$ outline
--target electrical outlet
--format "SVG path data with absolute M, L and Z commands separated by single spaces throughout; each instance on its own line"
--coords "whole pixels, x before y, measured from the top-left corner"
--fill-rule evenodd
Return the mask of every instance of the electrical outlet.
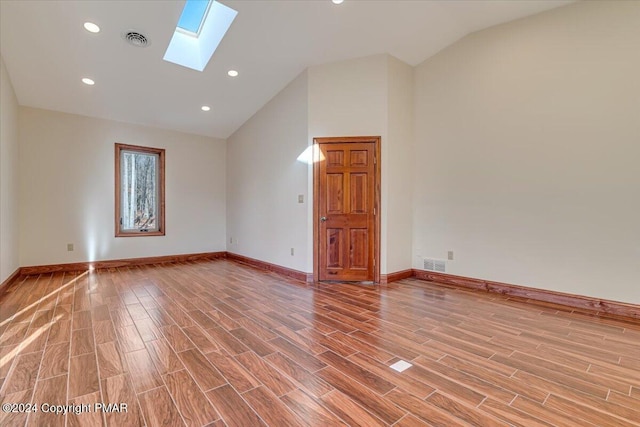
M 447 256 L 448 260 L 454 260 L 454 252 L 452 251 L 448 251 L 448 255 Z
M 67 246 L 67 251 L 74 251 L 74 244 L 72 243 L 68 243 Z
M 299 196 L 298 194 L 298 203 L 304 203 L 304 195 L 300 194 Z
M 292 257 L 293 255 L 294 257 L 294 248 L 291 248 L 290 252 Z

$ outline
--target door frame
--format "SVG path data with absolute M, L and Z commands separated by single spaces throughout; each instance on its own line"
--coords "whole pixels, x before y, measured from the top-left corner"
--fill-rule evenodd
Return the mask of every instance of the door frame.
M 313 162 L 314 167 L 313 170 L 313 279 L 316 283 L 319 278 L 319 258 L 320 254 L 319 241 L 319 214 L 320 210 L 319 199 L 319 161 L 316 157 L 320 151 L 316 145 L 338 143 L 374 143 L 375 162 L 374 173 L 375 177 L 374 202 L 375 215 L 374 224 L 374 283 L 380 284 L 380 256 L 381 250 L 380 246 L 381 226 L 381 136 L 349 136 L 347 137 L 317 137 L 313 138 L 314 147 L 312 151 L 314 157 Z

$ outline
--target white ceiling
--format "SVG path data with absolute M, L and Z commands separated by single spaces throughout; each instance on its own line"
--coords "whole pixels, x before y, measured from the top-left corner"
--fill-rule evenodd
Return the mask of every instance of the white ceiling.
M 2 0 L 0 4 L 0 48 L 20 105 L 160 127 L 226 139 L 289 82 L 309 66 L 373 54 L 388 53 L 412 65 L 416 65 L 467 34 L 488 27 L 566 4 L 572 1 L 521 0 L 483 1 L 388 0 L 348 0 L 337 6 L 329 0 L 249 1 L 222 0 L 225 4 L 238 11 L 238 15 L 204 72 L 200 73 L 162 60 L 183 7 L 184 1 L 118 1 L 114 0 L 46 1 Z M 125 43 L 120 33 L 135 28 L 152 40 L 147 48 L 135 48 Z M 82 26 L 85 21 L 97 22 L 102 31 L 97 34 L 88 33 Z M 90 77 L 97 82 L 92 87 L 81 84 L 81 77 Z M 227 76 L 228 69 L 237 69 L 241 75 L 235 79 Z M 200 110 L 201 105 L 211 105 L 211 111 L 206 113 Z

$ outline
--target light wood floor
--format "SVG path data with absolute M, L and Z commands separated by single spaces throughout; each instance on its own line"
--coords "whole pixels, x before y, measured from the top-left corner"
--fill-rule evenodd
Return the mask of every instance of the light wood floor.
M 594 317 L 547 304 L 536 305 L 509 300 L 499 295 L 469 292 L 409 279 L 381 287 L 342 285 L 308 285 L 225 260 L 125 268 L 84 273 L 29 276 L 0 297 L 0 392 L 2 402 L 65 405 L 91 404 L 91 413 L 59 415 L 42 412 L 0 414 L 0 426 L 104 425 L 277 426 L 421 426 L 425 425 L 608 426 L 640 426 L 640 323 Z M 127 403 L 127 412 L 98 412 L 94 403 Z M 414 365 L 400 374 L 388 367 L 401 359 Z

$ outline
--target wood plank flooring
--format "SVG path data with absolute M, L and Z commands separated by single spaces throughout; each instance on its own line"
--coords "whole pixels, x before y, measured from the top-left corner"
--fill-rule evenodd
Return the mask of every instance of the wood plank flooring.
M 90 413 L 1 412 L 0 425 L 219 426 L 593 426 L 640 426 L 640 323 L 632 320 L 598 317 L 551 304 L 518 302 L 500 295 L 462 290 L 411 279 L 382 286 L 358 286 L 346 284 L 306 284 L 224 259 L 109 269 L 88 272 L 47 274 L 23 277 L 0 298 L 0 399 L 3 403 L 32 403 L 58 405 L 90 405 Z M 126 404 L 126 412 L 95 411 L 95 403 Z M 414 365 L 400 374 L 388 367 L 401 359 Z

